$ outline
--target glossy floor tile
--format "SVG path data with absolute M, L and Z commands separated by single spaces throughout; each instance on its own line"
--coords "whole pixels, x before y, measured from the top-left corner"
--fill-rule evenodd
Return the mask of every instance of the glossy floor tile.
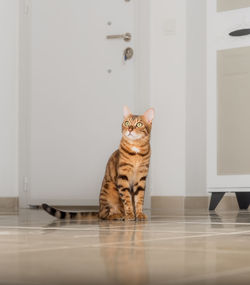
M 0 212 L 0 284 L 67 284 L 71 285 L 78 284 L 208 284 L 250 284 L 250 211 L 232 212 L 187 211 L 183 213 L 175 213 L 167 214 L 157 209 L 148 214 L 150 218 L 147 222 L 71 221 L 58 221 L 41 210 L 33 210 L 21 210 L 17 213 L 5 212 Z

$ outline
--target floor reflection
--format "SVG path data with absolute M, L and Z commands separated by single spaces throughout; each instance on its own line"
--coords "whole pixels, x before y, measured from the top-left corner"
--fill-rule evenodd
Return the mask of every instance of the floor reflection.
M 225 227 L 223 226 L 221 217 L 214 211 L 211 211 L 210 213 L 209 211 L 209 215 L 211 223 L 211 228 L 221 228 Z
M 250 223 L 250 221 L 249 212 L 246 210 L 243 211 L 243 210 L 239 212 L 238 211 L 235 221 L 237 223 Z
M 214 228 L 223 228 L 229 223 L 235 224 L 234 227 L 242 227 L 242 224 L 250 224 L 250 219 L 249 212 L 246 210 L 240 210 L 242 211 L 237 211 L 233 213 L 235 214 L 230 213 L 230 216 L 227 216 L 227 214 L 222 212 L 221 214 L 217 213 L 214 211 L 210 212 L 209 215 L 211 223 L 211 227 Z
M 218 211 L 214 212 L 189 210 L 184 213 L 165 214 L 160 211 L 145 223 L 141 222 L 80 221 L 72 221 L 54 219 L 41 210 L 20 210 L 19 215 L 0 215 L 0 284 L 9 284 L 22 285 L 26 284 L 91 285 L 101 284 L 118 285 L 133 284 L 137 285 L 180 284 L 190 284 L 194 285 L 207 284 L 233 285 L 238 284 L 250 284 L 250 242 L 250 211 Z
M 47 234 L 54 232 L 53 228 L 65 228 L 70 227 L 72 228 L 86 225 L 90 224 L 94 226 L 93 230 L 98 232 L 100 255 L 103 260 L 102 261 L 105 266 L 107 274 L 107 279 L 111 282 L 108 284 L 135 284 L 137 285 L 149 283 L 149 277 L 148 268 L 145 255 L 145 251 L 143 239 L 144 239 L 144 234 L 143 230 L 147 222 L 130 222 L 126 223 L 118 221 L 95 221 L 95 223 L 82 220 L 54 220 L 54 221 L 44 226 L 44 233 Z M 45 228 L 50 228 L 49 230 Z
M 143 238 L 143 231 L 145 224 L 141 222 L 130 224 L 112 222 L 107 223 L 100 223 L 100 229 L 105 228 L 111 229 L 107 231 L 100 231 L 100 243 L 103 244 L 100 251 L 106 267 L 108 276 L 114 284 L 147 284 L 149 279 L 148 268 L 146 260 Z

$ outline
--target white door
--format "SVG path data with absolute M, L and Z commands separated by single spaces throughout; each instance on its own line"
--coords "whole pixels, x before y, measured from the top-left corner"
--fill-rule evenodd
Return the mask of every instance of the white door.
M 115 0 L 33 0 L 25 1 L 23 6 L 24 16 L 25 41 L 23 51 L 26 55 L 26 69 L 28 76 L 24 80 L 27 90 L 27 139 L 26 164 L 27 170 L 24 176 L 26 204 L 36 205 L 45 201 L 52 204 L 63 205 L 97 205 L 100 188 L 108 158 L 118 147 L 121 135 L 122 107 L 125 103 L 134 111 L 135 93 L 135 65 L 136 51 L 131 59 L 125 61 L 123 54 L 125 48 L 130 47 L 135 49 L 135 1 Z M 106 35 L 116 35 L 130 33 L 132 36 L 130 41 L 126 41 L 121 38 L 115 39 L 107 39 Z
M 250 0 L 208 0 L 207 5 L 207 109 L 207 173 L 208 191 L 213 192 L 229 191 L 238 192 L 250 191 L 250 38 L 249 34 L 250 22 Z

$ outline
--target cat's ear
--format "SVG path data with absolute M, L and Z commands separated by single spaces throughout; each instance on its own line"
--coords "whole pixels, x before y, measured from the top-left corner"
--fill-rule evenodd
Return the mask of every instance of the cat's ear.
M 152 123 L 152 121 L 154 117 L 154 112 L 155 114 L 154 108 L 151 108 L 147 110 L 143 115 L 146 120 L 148 123 Z
M 129 117 L 127 116 L 131 115 L 131 113 L 128 107 L 126 106 L 124 106 L 123 109 L 123 114 L 124 118 Z

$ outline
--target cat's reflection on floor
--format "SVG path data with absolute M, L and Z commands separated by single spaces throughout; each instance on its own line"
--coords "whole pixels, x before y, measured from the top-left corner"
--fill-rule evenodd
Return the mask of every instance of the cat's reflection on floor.
M 98 225 L 99 223 L 99 221 L 95 219 L 91 220 L 67 220 L 61 219 L 63 220 L 56 219 L 52 221 L 52 222 L 45 225 L 45 229 L 48 228 L 58 228 L 70 226 L 68 227 L 74 227 L 74 225 L 78 226 L 83 225 Z
M 103 259 L 103 263 L 105 266 L 110 284 L 147 284 L 149 281 L 149 276 L 147 263 L 145 255 L 144 242 L 144 229 L 146 222 L 142 222 L 107 221 L 99 220 L 95 221 L 73 220 L 55 220 L 45 226 L 44 234 L 48 234 L 57 230 L 52 228 L 61 228 L 74 227 L 74 225 L 93 225 L 97 226 L 99 238 L 100 254 Z M 45 228 L 51 228 L 49 230 Z
M 107 271 L 108 277 L 113 284 L 148 284 L 148 269 L 145 255 L 144 242 L 143 242 L 145 222 L 120 222 L 116 221 L 110 222 L 104 221 L 99 223 L 100 229 L 99 237 L 101 246 L 100 251 Z

